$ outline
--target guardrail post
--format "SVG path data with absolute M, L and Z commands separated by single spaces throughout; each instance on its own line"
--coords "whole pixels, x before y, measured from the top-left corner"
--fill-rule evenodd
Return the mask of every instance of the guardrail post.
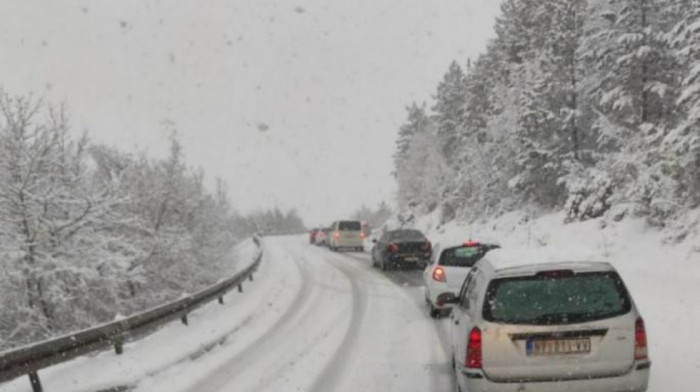
M 243 292 L 242 284 L 239 284 L 238 287 L 238 292 L 241 293 Z
M 188 324 L 188 319 L 187 314 L 186 314 L 181 317 L 181 319 L 182 323 L 187 326 Z
M 116 339 L 114 342 L 114 346 L 115 352 L 117 355 L 121 355 L 123 352 L 123 341 L 120 339 Z
M 219 304 L 223 305 L 224 304 L 224 300 L 223 296 L 220 296 L 218 299 Z
M 43 392 L 43 389 L 37 372 L 31 372 L 32 373 L 29 373 L 30 384 L 31 382 L 33 392 Z

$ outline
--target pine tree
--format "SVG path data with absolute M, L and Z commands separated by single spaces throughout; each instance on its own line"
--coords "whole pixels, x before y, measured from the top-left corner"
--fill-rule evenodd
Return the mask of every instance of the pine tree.
M 700 204 L 700 0 L 687 0 L 685 1 L 678 1 L 676 5 L 683 16 L 672 30 L 671 38 L 673 46 L 676 50 L 676 55 L 683 70 L 683 76 L 680 93 L 677 102 L 684 116 L 677 128 L 667 136 L 666 141 L 679 161 L 683 171 L 681 175 L 679 191 L 682 196 L 690 201 L 693 206 Z
M 397 148 L 394 157 L 395 166 L 398 170 L 407 157 L 411 142 L 415 135 L 424 132 L 428 125 L 429 119 L 426 113 L 426 107 L 425 102 L 421 105 L 414 103 L 409 106 L 406 109 L 408 113 L 406 121 L 399 129 L 399 133 L 397 141 Z
M 460 65 L 454 60 L 450 65 L 448 70 L 439 84 L 435 98 L 436 102 L 432 108 L 437 126 L 437 135 L 439 147 L 448 165 L 453 164 L 455 159 L 456 144 L 458 140 L 458 127 L 462 120 L 466 96 L 466 92 L 465 75 Z
M 666 38 L 664 29 L 668 23 L 663 10 L 664 0 L 611 0 L 607 15 L 609 26 L 592 38 L 596 47 L 594 63 L 601 76 L 600 82 L 594 92 L 594 97 L 605 111 L 614 113 L 621 125 L 632 127 L 642 126 L 642 131 L 652 132 L 652 128 L 659 126 L 663 127 L 669 122 L 675 94 L 675 79 L 677 67 Z

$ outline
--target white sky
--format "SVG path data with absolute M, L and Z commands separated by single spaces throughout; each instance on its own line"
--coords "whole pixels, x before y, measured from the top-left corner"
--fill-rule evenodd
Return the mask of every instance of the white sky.
M 164 155 L 167 133 L 166 120 L 174 123 L 183 142 L 188 163 L 204 169 L 209 179 L 219 176 L 228 182 L 235 207 L 243 212 L 267 207 L 297 208 L 310 226 L 347 216 L 362 204 L 374 205 L 383 199 L 393 203 L 396 186 L 391 174 L 395 139 L 405 115 L 405 106 L 413 101 L 428 101 L 453 58 L 462 63 L 486 49 L 500 0 L 176 0 L 1 0 L 0 5 L 0 86 L 11 94 L 31 94 L 54 103 L 66 102 L 76 131 L 88 130 L 92 139 L 128 150 L 146 149 L 155 156 Z M 269 129 L 261 133 L 258 124 L 269 124 Z

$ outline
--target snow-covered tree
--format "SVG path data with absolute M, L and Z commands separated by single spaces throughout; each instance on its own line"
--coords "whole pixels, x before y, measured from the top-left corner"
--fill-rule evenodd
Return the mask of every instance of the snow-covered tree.
M 116 220 L 111 210 L 122 202 L 109 188 L 94 187 L 87 163 L 87 137 L 74 140 L 68 135 L 68 119 L 61 110 L 45 110 L 41 104 L 25 98 L 12 98 L 2 94 L 0 101 L 0 201 L 0 252 L 3 264 L 9 267 L 18 294 L 9 297 L 22 302 L 8 304 L 10 309 L 24 312 L 25 316 L 11 333 L 18 342 L 56 334 L 71 328 L 88 326 L 102 320 L 117 308 L 117 287 L 112 283 L 118 278 L 123 266 L 121 257 L 112 253 L 109 248 L 119 242 L 109 237 L 109 229 Z
M 681 1 L 677 4 L 682 12 L 682 16 L 671 32 L 671 40 L 673 47 L 676 51 L 676 56 L 683 69 L 681 88 L 677 101 L 679 108 L 683 113 L 683 117 L 676 128 L 667 136 L 666 143 L 678 160 L 682 169 L 679 193 L 691 202 L 693 206 L 700 204 L 700 1 L 696 0 Z
M 463 114 L 466 97 L 465 75 L 460 65 L 454 60 L 450 65 L 442 80 L 438 85 L 435 97 L 435 104 L 432 108 L 437 129 L 437 134 L 438 144 L 444 158 L 450 166 L 454 163 L 456 144 L 458 140 L 458 128 L 463 118 Z
M 91 144 L 86 136 L 76 138 L 71 135 L 66 114 L 61 110 L 48 108 L 40 102 L 25 98 L 14 98 L 0 93 L 0 263 L 3 272 L 0 276 L 0 349 L 34 341 L 111 320 L 118 314 L 126 314 L 159 304 L 217 281 L 225 270 L 231 248 L 236 240 L 235 218 L 229 206 L 224 184 L 220 183 L 215 194 L 206 189 L 201 171 L 187 168 L 179 143 L 173 138 L 170 156 L 162 160 L 152 160 L 143 155 L 135 157 L 104 146 Z

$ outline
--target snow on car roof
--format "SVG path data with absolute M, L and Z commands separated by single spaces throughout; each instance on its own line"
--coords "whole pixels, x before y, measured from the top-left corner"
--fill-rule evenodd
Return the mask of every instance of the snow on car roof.
M 525 248 L 517 249 L 509 248 L 505 249 L 501 248 L 492 250 L 482 259 L 493 267 L 495 273 L 501 273 L 515 274 L 530 273 L 550 269 L 572 269 L 578 271 L 600 271 L 613 269 L 609 263 L 595 260 L 590 253 L 579 253 L 564 249 L 540 248 Z
M 433 248 L 441 250 L 458 247 L 464 246 L 466 242 L 473 242 L 478 244 L 489 245 L 495 245 L 500 247 L 502 245 L 498 241 L 494 240 L 466 240 L 461 242 L 451 241 L 443 243 L 437 242 L 433 244 Z

